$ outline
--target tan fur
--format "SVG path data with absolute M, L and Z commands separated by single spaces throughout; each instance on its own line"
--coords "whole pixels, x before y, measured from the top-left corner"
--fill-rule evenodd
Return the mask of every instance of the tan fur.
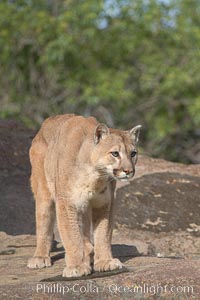
M 110 129 L 105 124 L 99 124 L 94 117 L 85 118 L 81 116 L 69 115 L 62 115 L 48 118 L 44 123 L 32 143 L 30 150 L 30 159 L 32 167 L 31 186 L 36 202 L 36 223 L 37 245 L 34 256 L 28 262 L 28 268 L 43 268 L 51 265 L 50 255 L 55 217 L 56 216 L 61 239 L 66 252 L 66 265 L 62 276 L 69 277 L 86 275 L 92 272 L 91 265 L 94 252 L 94 270 L 99 271 L 111 270 L 123 267 L 119 259 L 113 259 L 111 251 L 112 224 L 113 216 L 114 194 L 116 179 L 125 180 L 132 178 L 134 174 L 137 157 L 131 158 L 130 152 L 136 149 L 140 126 L 136 127 L 129 131 Z M 119 152 L 119 157 L 113 157 L 115 151 Z

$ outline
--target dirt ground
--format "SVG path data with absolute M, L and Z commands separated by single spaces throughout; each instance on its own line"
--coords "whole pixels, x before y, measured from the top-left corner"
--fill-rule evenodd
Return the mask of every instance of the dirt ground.
M 53 267 L 40 270 L 30 270 L 26 268 L 27 259 L 34 253 L 35 238 L 34 201 L 29 187 L 30 167 L 28 156 L 28 150 L 35 132 L 27 129 L 14 121 L 0 121 L 0 202 L 1 206 L 0 215 L 0 299 L 156 299 L 200 299 L 200 165 L 194 165 L 186 166 L 144 156 L 139 157 L 134 180 L 128 185 L 120 184 L 117 189 L 116 198 L 115 226 L 113 234 L 113 253 L 115 257 L 119 257 L 125 266 L 121 273 L 92 274 L 92 276 L 70 281 L 63 280 L 61 276 L 64 265 L 64 252 L 57 231 L 52 255 Z

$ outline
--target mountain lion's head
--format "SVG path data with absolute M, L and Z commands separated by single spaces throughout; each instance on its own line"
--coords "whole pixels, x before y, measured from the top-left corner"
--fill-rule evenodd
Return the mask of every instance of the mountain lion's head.
M 128 131 L 124 131 L 115 129 L 110 129 L 104 124 L 100 124 L 95 128 L 94 139 L 94 143 L 95 145 L 91 155 L 92 162 L 103 176 L 108 176 L 122 181 L 131 179 L 134 175 L 135 171 L 135 166 L 137 159 L 137 150 L 136 146 L 138 141 L 141 125 L 135 127 Z

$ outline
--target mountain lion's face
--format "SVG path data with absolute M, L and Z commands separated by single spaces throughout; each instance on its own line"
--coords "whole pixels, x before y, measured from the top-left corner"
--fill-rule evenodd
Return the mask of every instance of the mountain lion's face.
M 92 160 L 96 167 L 99 171 L 102 176 L 108 176 L 121 181 L 127 180 L 131 179 L 134 175 L 135 171 L 135 165 L 137 161 L 137 152 L 136 145 L 138 140 L 139 132 L 141 126 L 134 127 L 132 130 L 128 131 L 115 130 L 111 129 L 111 132 L 105 125 L 101 124 L 97 127 L 94 137 L 95 145 L 94 150 L 92 154 Z

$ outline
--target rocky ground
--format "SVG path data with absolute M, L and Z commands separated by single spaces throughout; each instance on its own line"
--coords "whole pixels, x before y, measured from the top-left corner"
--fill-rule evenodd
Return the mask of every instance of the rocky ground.
M 137 166 L 135 178 L 129 185 L 119 185 L 117 191 L 115 221 L 115 227 L 113 235 L 113 254 L 124 262 L 125 268 L 120 272 L 93 274 L 91 276 L 80 279 L 68 281 L 63 279 L 61 275 L 64 264 L 64 252 L 57 233 L 52 254 L 53 267 L 40 270 L 29 270 L 26 266 L 27 259 L 33 254 L 35 245 L 34 201 L 29 188 L 30 165 L 28 159 L 28 150 L 35 132 L 25 129 L 15 121 L 0 121 L 0 208 L 0 299 L 156 299 L 200 299 L 200 165 L 186 166 L 144 156 L 140 156 Z

